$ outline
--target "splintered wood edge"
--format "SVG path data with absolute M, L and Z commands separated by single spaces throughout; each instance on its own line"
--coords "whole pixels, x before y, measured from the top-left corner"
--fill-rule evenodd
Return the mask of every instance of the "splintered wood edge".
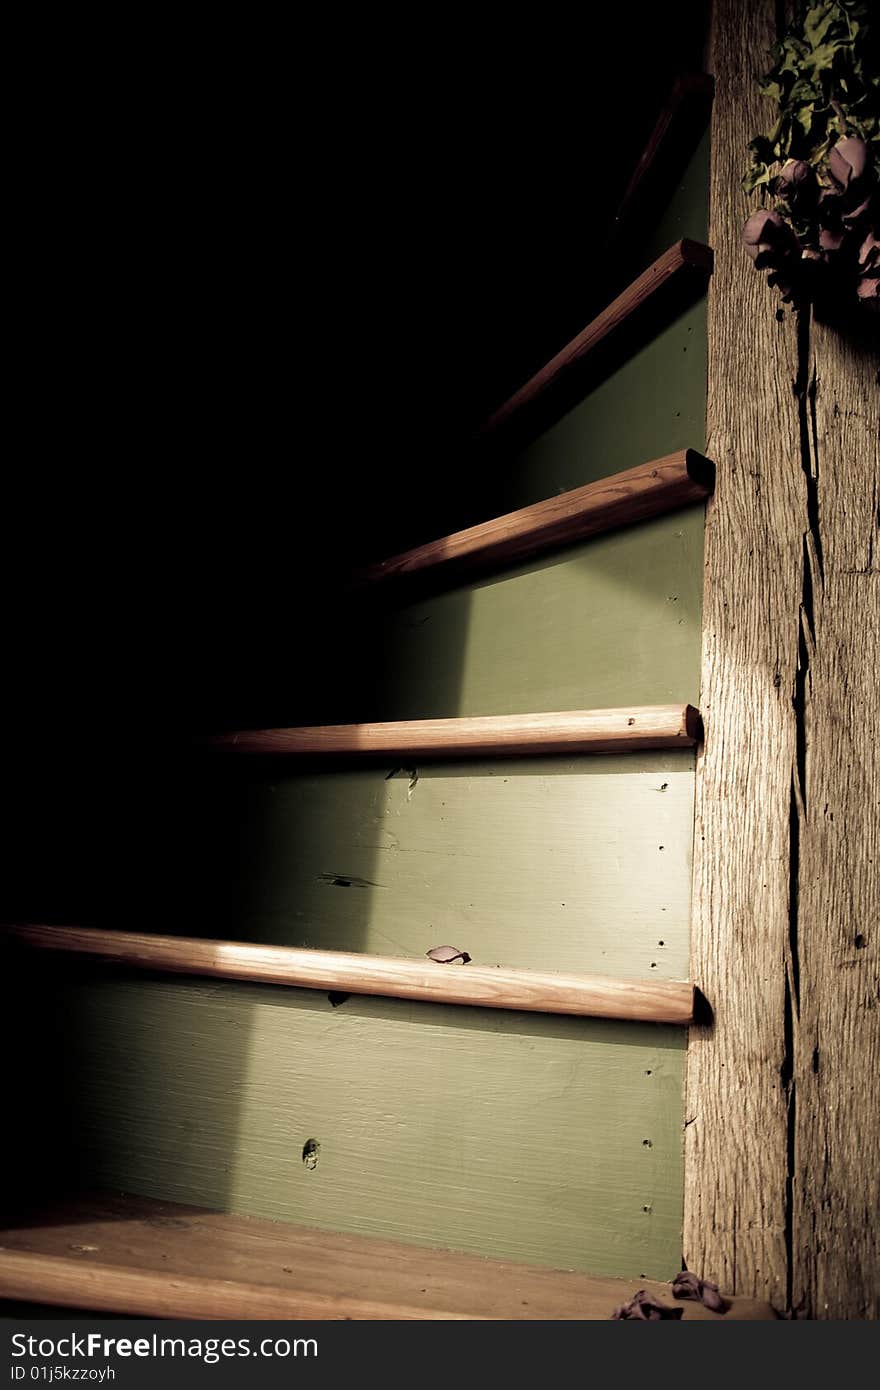
M 226 733 L 203 740 L 201 746 L 221 752 L 302 758 L 401 759 L 407 758 L 446 759 L 474 757 L 608 753 L 691 747 L 703 737 L 699 712 L 690 705 L 628 706 L 618 709 L 543 713 L 348 725 L 311 726 Z
M 445 965 L 414 959 L 399 959 L 361 954 L 72 927 L 14 923 L 2 929 L 2 937 L 11 945 L 96 957 L 107 962 L 131 967 L 333 991 L 416 999 L 425 1002 L 686 1025 L 693 1021 L 695 990 L 689 982 L 670 980 L 634 980 L 459 964 Z
M 600 479 L 532 505 L 451 534 L 359 570 L 352 576 L 351 587 L 359 590 L 385 583 L 427 577 L 432 571 L 459 576 L 522 561 L 555 548 L 705 500 L 714 489 L 715 465 L 693 449 L 686 449 Z

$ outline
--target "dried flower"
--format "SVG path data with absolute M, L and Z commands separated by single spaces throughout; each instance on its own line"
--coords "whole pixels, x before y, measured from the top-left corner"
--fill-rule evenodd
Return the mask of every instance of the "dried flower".
M 864 176 L 868 162 L 868 149 L 864 141 L 857 137 L 848 137 L 841 140 L 832 148 L 828 157 L 828 169 L 831 176 L 845 191 L 851 184 Z
M 683 1310 L 662 1303 L 646 1290 L 640 1289 L 629 1302 L 616 1309 L 612 1315 L 612 1320 L 655 1320 L 680 1319 L 683 1315 Z
M 728 1306 L 721 1294 L 716 1283 L 703 1279 L 691 1272 L 684 1271 L 677 1274 L 672 1282 L 672 1290 L 674 1298 L 700 1302 L 705 1306 L 715 1312 L 726 1313 Z

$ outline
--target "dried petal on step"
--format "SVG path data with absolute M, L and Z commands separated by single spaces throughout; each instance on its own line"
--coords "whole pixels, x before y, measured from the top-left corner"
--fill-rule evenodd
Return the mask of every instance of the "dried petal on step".
M 631 1300 L 614 1311 L 611 1320 L 668 1320 L 680 1319 L 683 1315 L 683 1309 L 673 1307 L 662 1303 L 646 1290 L 640 1289 Z
M 672 1282 L 672 1291 L 675 1298 L 684 1300 L 697 1301 L 713 1311 L 723 1313 L 727 1312 L 728 1306 L 719 1291 L 718 1285 L 711 1281 L 702 1279 L 694 1273 L 684 1271 L 677 1274 Z
M 428 958 L 440 964 L 465 964 L 470 962 L 471 958 L 467 952 L 448 945 L 442 945 L 425 952 Z

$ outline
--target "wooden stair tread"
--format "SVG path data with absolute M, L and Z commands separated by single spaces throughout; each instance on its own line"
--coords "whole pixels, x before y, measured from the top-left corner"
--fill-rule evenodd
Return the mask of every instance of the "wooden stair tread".
M 656 705 L 608 709 L 487 716 L 242 731 L 213 736 L 205 741 L 207 747 L 218 752 L 311 758 L 383 759 L 480 757 L 620 752 L 693 747 L 701 737 L 700 713 L 690 705 Z
M 684 1319 L 717 1320 L 772 1319 L 769 1305 L 736 1297 L 723 1317 L 691 1302 L 675 1303 L 668 1285 L 654 1281 L 605 1278 L 417 1247 L 386 1240 L 334 1233 L 139 1197 L 99 1195 L 57 1203 L 21 1216 L 0 1231 L 0 1297 L 148 1317 L 300 1319 L 474 1319 L 605 1320 L 640 1287 L 683 1309 Z
M 630 284 L 547 363 L 494 412 L 479 432 L 481 439 L 496 434 L 524 411 L 531 408 L 589 355 L 595 348 L 636 314 L 655 296 L 676 280 L 693 275 L 708 277 L 713 270 L 713 253 L 709 246 L 685 238 L 672 245 L 651 265 Z
M 428 543 L 357 571 L 353 578 L 354 588 L 365 588 L 396 581 L 423 580 L 433 574 L 456 577 L 519 562 L 555 548 L 705 500 L 714 488 L 714 464 L 692 449 L 685 449 L 659 459 L 652 460 Z
M 133 967 L 297 987 L 406 998 L 436 1003 L 688 1025 L 694 1018 L 694 987 L 684 981 L 657 979 L 631 979 L 475 965 L 444 965 L 418 958 L 396 958 L 364 954 L 57 925 L 15 924 L 0 928 L 0 940 L 12 945 L 88 956 L 110 963 Z
M 679 161 L 691 151 L 709 119 L 714 91 L 714 79 L 710 74 L 696 72 L 682 74 L 677 77 L 667 100 L 659 113 L 644 150 L 638 161 L 611 225 L 606 242 L 606 249 L 611 250 L 622 234 L 643 210 L 646 188 L 657 183 L 663 173 L 669 178 Z

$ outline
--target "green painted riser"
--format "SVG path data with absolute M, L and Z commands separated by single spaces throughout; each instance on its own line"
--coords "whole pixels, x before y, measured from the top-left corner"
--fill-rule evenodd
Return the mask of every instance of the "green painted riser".
M 614 372 L 510 464 L 499 470 L 500 499 L 506 509 L 523 506 L 686 447 L 704 449 L 707 365 L 706 300 L 701 298 L 645 343 Z M 691 161 L 680 186 L 644 251 L 642 269 L 681 237 L 707 241 L 708 131 Z
M 316 650 L 304 679 L 319 682 L 321 667 L 337 670 L 339 649 L 351 648 L 351 688 L 341 691 L 336 683 L 315 700 L 304 723 L 441 717 L 699 700 L 704 507 L 693 507 L 597 538 L 519 568 L 447 590 L 427 600 L 395 606 L 372 624 L 343 612 L 321 636 L 327 654 Z M 492 515 L 499 515 L 686 447 L 704 449 L 707 363 L 705 295 L 658 332 L 520 455 L 493 467 Z M 682 236 L 707 241 L 708 134 L 697 150 L 659 225 L 649 233 L 640 270 Z
M 592 540 L 500 576 L 446 592 L 391 612 L 366 656 L 376 674 L 376 688 L 368 713 L 382 719 L 448 717 L 688 701 L 698 704 L 704 508 L 697 506 Z
M 706 300 L 702 298 L 644 344 L 633 356 L 505 468 L 499 481 L 505 510 L 523 506 L 687 447 L 704 449 L 706 377 Z
M 38 1110 L 50 1114 L 58 1172 L 78 1168 L 99 1186 L 319 1226 L 601 1273 L 669 1278 L 680 1262 L 682 1030 L 657 1026 L 534 1016 L 361 998 L 334 1009 L 322 993 L 70 970 L 33 978 L 34 1001 L 18 1026 L 47 1052 Z M 317 1168 L 306 1169 L 301 1153 L 308 1138 L 320 1143 Z
M 6 1055 L 31 1059 L 10 1077 L 14 1182 L 56 1187 L 68 1180 L 339 1229 L 609 1274 L 668 1278 L 681 1264 L 683 1030 L 356 998 L 334 1009 L 325 994 L 169 977 L 134 977 L 40 960 L 29 983 L 16 978 L 3 1018 Z M 221 764 L 171 774 L 161 816 L 136 837 L 115 924 L 181 932 L 418 956 L 440 942 L 463 946 L 480 962 L 668 977 L 687 975 L 693 757 L 656 754 L 641 758 L 550 759 L 426 767 L 385 779 L 390 768 L 298 776 Z M 285 637 L 301 659 L 290 689 L 271 692 L 283 723 L 522 712 L 698 699 L 703 508 L 694 506 L 393 611 L 371 625 L 358 611 L 327 615 L 320 643 L 301 649 L 295 620 Z M 704 439 L 705 308 L 691 307 L 492 481 L 496 514 Z M 683 234 L 705 240 L 705 149 L 697 157 L 646 262 Z M 108 794 L 108 813 L 121 823 L 141 791 L 135 775 Z M 302 1165 L 302 1146 L 311 1137 L 322 1144 L 314 1172 Z M 100 881 L 101 833 L 88 839 Z
M 430 947 L 451 942 L 482 964 L 604 973 L 633 977 L 687 977 L 694 755 L 684 752 L 426 766 L 388 778 L 384 769 L 243 778 L 221 772 L 195 784 L 185 813 L 200 830 L 200 849 L 190 843 L 193 895 L 189 911 L 173 910 L 157 929 L 299 946 L 421 957 Z

